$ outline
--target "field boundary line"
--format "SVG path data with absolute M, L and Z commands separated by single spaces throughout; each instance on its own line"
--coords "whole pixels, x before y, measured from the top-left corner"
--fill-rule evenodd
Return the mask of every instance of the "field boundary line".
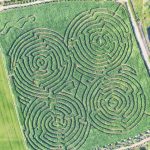
M 0 6 L 0 12 L 10 9 L 18 8 L 23 7 L 30 6 L 34 5 L 39 4 L 50 2 L 54 2 L 54 0 L 38 0 L 36 1 L 22 4 L 14 4 L 5 6 L 1 5 L 3 6 Z
M 135 33 L 135 38 L 136 38 L 139 49 L 141 53 L 141 55 L 145 64 L 146 67 L 148 71 L 149 77 L 150 75 L 150 67 L 149 56 L 146 45 L 145 44 L 144 40 L 141 34 L 141 32 L 139 28 L 138 23 L 137 23 L 135 18 L 134 17 L 133 13 L 132 12 L 132 8 L 131 8 L 129 3 L 128 0 L 124 0 L 126 3 L 128 10 L 130 18 L 131 24 L 133 29 L 134 35 Z
M 150 141 L 150 137 L 147 138 L 139 142 L 133 144 L 129 146 L 123 147 L 115 150 L 127 150 L 128 148 L 132 148 L 139 147 L 139 146 L 144 144 Z

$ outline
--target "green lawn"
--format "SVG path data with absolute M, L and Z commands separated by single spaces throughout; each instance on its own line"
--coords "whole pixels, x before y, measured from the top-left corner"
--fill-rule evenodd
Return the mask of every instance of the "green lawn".
M 10 80 L 14 94 L 25 138 L 30 149 L 49 150 L 50 148 L 68 150 L 76 149 L 83 150 L 90 150 L 96 147 L 114 143 L 120 140 L 132 137 L 150 128 L 150 116 L 146 115 L 150 112 L 150 79 L 136 42 L 130 23 L 128 13 L 125 7 L 116 3 L 111 2 L 79 1 L 64 2 L 55 2 L 10 10 L 0 13 L 0 40 L 1 48 L 5 56 L 8 71 L 10 76 Z
M 142 23 L 144 32 L 146 37 L 148 37 L 147 32 L 148 27 L 150 27 L 150 1 L 140 0 L 133 0 L 132 2 L 134 7 L 135 13 L 136 13 L 138 18 L 139 18 Z M 150 42 L 148 42 L 149 48 L 150 46 Z
M 15 104 L 15 101 L 13 97 L 11 91 L 10 93 L 10 88 L 8 84 L 8 78 L 6 75 L 6 71 L 4 63 L 1 52 L 0 54 L 0 149 L 3 150 L 25 150 L 25 145 L 19 124 L 18 119 L 16 112 L 14 102 Z
M 144 3 L 143 10 L 142 23 L 144 27 L 144 31 L 147 37 L 148 32 L 147 34 L 147 31 L 148 27 L 150 27 L 150 1 L 146 1 L 148 2 Z M 149 43 L 149 48 L 150 46 L 150 41 Z
M 142 18 L 143 13 L 143 9 L 144 5 L 143 7 L 144 2 L 143 1 L 145 0 L 132 0 L 133 5 L 135 9 L 135 11 L 138 17 L 141 18 Z

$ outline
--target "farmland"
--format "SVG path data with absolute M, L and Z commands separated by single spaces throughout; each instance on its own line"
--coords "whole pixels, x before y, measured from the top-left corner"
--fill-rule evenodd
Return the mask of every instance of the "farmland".
M 8 74 L 15 99 L 20 121 L 27 144 L 29 148 L 35 150 L 52 149 L 71 150 L 75 149 L 84 150 L 90 150 L 98 146 L 104 146 L 136 135 L 149 129 L 150 125 L 149 115 L 150 111 L 149 92 L 150 84 L 149 74 L 140 53 L 131 25 L 128 12 L 125 6 L 113 2 L 75 1 L 69 2 L 56 2 L 32 6 L 5 11 L 0 14 L 0 20 L 3 24 L 0 24 L 0 42 L 2 51 L 5 56 Z
M 150 25 L 150 1 L 142 0 L 134 0 L 132 1 L 134 10 L 136 15 L 137 20 L 140 20 L 141 24 L 142 22 L 143 28 L 143 29 L 145 36 L 147 39 L 148 46 L 150 47 L 150 43 L 148 37 L 148 29 Z
M 0 84 L 1 82 L 0 91 L 0 128 L 0 149 L 5 150 L 10 150 L 8 149 L 15 150 L 25 150 L 25 145 L 19 124 L 18 120 L 16 116 L 16 111 L 14 105 L 14 98 L 13 98 L 8 85 L 8 81 L 6 77 L 5 65 L 3 63 L 3 58 L 1 53 L 0 58 L 0 65 L 1 63 L 0 70 Z

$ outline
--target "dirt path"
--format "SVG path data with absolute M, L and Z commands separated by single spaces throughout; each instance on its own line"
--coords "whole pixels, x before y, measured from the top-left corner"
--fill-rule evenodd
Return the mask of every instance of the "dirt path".
M 0 6 L 0 12 L 5 10 L 15 8 L 28 6 L 32 5 L 39 4 L 52 1 L 54 0 L 37 0 L 37 1 L 23 4 L 16 4 L 5 6 Z
M 148 138 L 147 138 L 139 142 L 129 146 L 125 147 L 123 147 L 115 150 L 127 150 L 129 148 L 134 148 L 144 144 L 145 143 L 150 141 L 150 137 Z
M 138 42 L 140 47 L 141 52 L 143 56 L 145 62 L 148 68 L 148 69 L 150 73 L 150 68 L 149 55 L 147 49 L 147 48 L 144 43 L 144 40 L 141 35 L 136 21 L 132 13 L 131 7 L 130 6 L 128 2 L 128 0 L 123 0 L 127 2 L 128 9 L 130 16 L 134 31 Z

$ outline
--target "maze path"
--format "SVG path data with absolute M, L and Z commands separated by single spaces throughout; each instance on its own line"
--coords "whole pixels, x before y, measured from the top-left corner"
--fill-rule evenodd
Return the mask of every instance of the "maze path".
M 27 32 L 22 35 L 17 39 L 16 40 L 12 46 L 9 52 L 9 54 L 11 57 L 11 70 L 14 77 L 14 82 L 16 89 L 16 90 L 19 94 L 20 95 L 24 97 L 30 97 L 30 98 L 34 97 L 45 98 L 49 96 L 49 95 L 53 95 L 57 92 L 61 90 L 66 81 L 69 77 L 73 68 L 72 62 L 68 56 L 68 49 L 63 42 L 63 38 L 57 33 L 53 31 L 47 29 L 41 28 L 36 28 L 38 29 L 33 29 Z
M 20 19 L 14 21 L 13 19 L 13 21 L 9 21 L 5 23 L 4 27 L 1 29 L 0 30 L 0 34 L 1 36 L 6 35 L 7 35 L 7 32 L 8 34 L 11 29 L 12 31 L 12 28 L 21 29 L 23 29 L 26 24 L 34 22 L 36 19 L 36 17 L 32 15 L 25 17 L 18 18 Z
M 119 134 L 127 131 L 133 128 L 139 123 L 143 116 L 146 106 L 146 99 L 142 88 L 140 84 L 137 80 L 135 74 L 134 75 L 135 72 L 131 67 L 127 66 L 119 67 L 119 68 L 116 73 L 109 76 L 105 76 L 101 79 L 97 78 L 91 87 L 86 92 L 84 96 L 84 105 L 88 108 L 88 112 L 90 112 L 90 118 L 93 126 L 102 132 Z
M 88 136 L 90 128 L 90 124 L 87 121 L 87 115 L 82 103 L 79 100 L 71 98 L 70 96 L 64 93 L 62 93 L 53 98 L 49 99 L 45 100 L 46 99 L 35 99 L 37 100 L 31 102 L 26 108 L 24 112 L 25 118 L 25 135 L 27 139 L 27 141 L 32 149 L 46 150 L 53 149 L 60 149 L 64 150 L 64 149 L 68 150 L 79 149 L 80 147 L 85 141 Z
M 98 75 L 100 76 L 114 69 L 122 63 L 126 63 L 129 58 L 130 55 L 132 50 L 132 40 L 128 25 L 126 23 L 122 18 L 113 11 L 109 11 L 108 9 L 102 9 L 96 8 L 98 9 L 92 9 L 88 11 L 82 12 L 73 19 L 66 30 L 65 35 L 65 42 L 68 46 L 70 51 L 73 53 L 74 59 L 76 63 L 78 66 L 78 70 L 82 73 L 88 75 Z

